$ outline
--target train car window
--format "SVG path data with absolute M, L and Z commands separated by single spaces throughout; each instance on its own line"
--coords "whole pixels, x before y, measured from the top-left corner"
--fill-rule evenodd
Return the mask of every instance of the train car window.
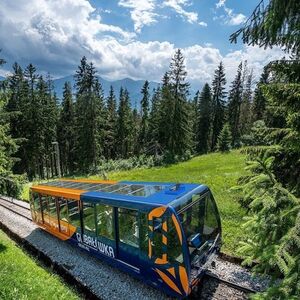
M 68 213 L 69 223 L 74 226 L 78 228 L 81 228 L 80 216 L 79 207 L 79 202 L 75 200 L 71 200 L 69 198 L 67 202 L 68 208 Z
M 67 200 L 62 198 L 58 198 L 59 213 L 60 227 L 60 231 L 65 234 L 68 234 L 69 232 L 69 228 L 68 224 L 69 220 L 68 213 L 68 207 Z
M 140 240 L 140 245 L 141 253 L 146 254 L 144 255 L 148 256 L 148 245 L 149 241 L 148 232 L 148 217 L 147 213 L 140 212 L 139 214 L 140 224 L 139 232 Z
M 32 208 L 32 217 L 35 222 L 41 222 L 42 220 L 41 215 L 41 211 L 39 195 L 38 193 L 32 192 L 31 195 L 30 199 L 31 199 L 30 203 Z
M 96 234 L 96 230 L 95 213 L 95 205 L 91 203 L 88 203 L 84 202 L 83 205 L 83 223 L 84 231 L 86 231 L 91 234 Z
M 49 211 L 50 217 L 57 218 L 56 200 L 55 197 L 50 197 L 49 195 L 48 201 L 49 207 Z
M 153 230 L 152 249 L 152 257 L 160 258 L 162 257 L 164 253 L 163 248 L 163 244 L 162 239 L 163 241 L 162 226 L 162 219 L 158 218 L 153 218 L 153 225 L 154 229 Z
M 43 222 L 47 224 L 49 224 L 50 220 L 49 215 L 49 209 L 48 200 L 48 196 L 44 195 L 40 195 L 41 203 L 42 212 L 43 216 Z
M 111 207 L 107 205 L 100 204 L 96 204 L 97 225 L 97 234 L 98 236 L 102 236 L 110 239 L 114 239 L 114 224 L 113 211 L 113 207 Z
M 119 232 L 119 237 L 120 241 L 129 245 L 135 247 L 139 248 L 139 231 L 138 216 L 138 212 L 134 210 L 129 209 L 119 208 L 118 210 Z
M 178 235 L 176 228 L 174 225 L 172 218 L 168 218 L 168 232 L 167 237 L 168 235 L 167 249 L 167 253 L 168 261 L 172 263 L 174 262 L 183 263 L 183 257 L 181 244 Z
M 205 236 L 206 240 L 210 240 L 215 239 L 219 231 L 219 227 L 216 210 L 210 195 L 209 194 L 206 198 L 206 204 L 205 219 L 203 227 L 203 235 Z
M 218 215 L 212 198 L 210 194 L 203 196 L 196 194 L 192 196 L 192 201 L 187 205 L 179 211 L 179 218 L 181 222 L 188 242 L 191 261 L 196 257 L 203 254 L 208 250 L 215 240 L 220 232 L 220 229 Z

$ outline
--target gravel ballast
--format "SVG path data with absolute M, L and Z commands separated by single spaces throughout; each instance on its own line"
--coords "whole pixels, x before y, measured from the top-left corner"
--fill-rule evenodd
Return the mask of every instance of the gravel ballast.
M 25 240 L 32 246 L 43 253 L 56 264 L 63 265 L 72 277 L 79 282 L 86 287 L 97 297 L 101 299 L 170 299 L 163 293 L 144 284 L 140 281 L 112 267 L 98 259 L 91 257 L 86 253 L 75 247 L 64 242 L 42 230 L 33 223 L 20 216 L 16 215 L 4 208 L 0 206 L 0 223 L 14 234 Z

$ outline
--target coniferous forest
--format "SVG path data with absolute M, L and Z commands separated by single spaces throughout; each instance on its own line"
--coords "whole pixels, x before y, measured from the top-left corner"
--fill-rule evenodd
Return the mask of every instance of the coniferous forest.
M 204 85 L 195 95 L 190 95 L 183 53 L 178 49 L 171 60 L 169 70 L 163 75 L 161 84 L 157 89 L 150 91 L 147 79 L 141 90 L 139 109 L 130 106 L 130 95 L 124 86 L 117 92 L 111 87 L 109 96 L 105 99 L 94 65 L 83 56 L 75 75 L 75 94 L 70 83 L 66 81 L 63 91 L 63 99 L 58 99 L 54 92 L 50 75 L 42 77 L 31 63 L 24 70 L 16 62 L 12 67 L 12 74 L 2 82 L 1 96 L 2 102 L 2 113 L 6 115 L 5 127 L 8 135 L 15 147 L 12 170 L 14 174 L 25 174 L 29 180 L 38 179 L 47 179 L 58 175 L 55 153 L 55 142 L 59 144 L 61 171 L 63 175 L 84 174 L 97 171 L 103 161 L 145 156 L 152 157 L 157 164 L 168 163 L 189 159 L 193 155 L 217 151 L 218 140 L 222 138 L 221 131 L 228 123 L 231 138 L 226 141 L 228 149 L 243 146 L 243 136 L 250 133 L 251 126 L 258 118 L 254 104 L 260 101 L 253 91 L 252 72 L 247 67 L 247 62 L 241 62 L 237 70 L 236 77 L 227 90 L 226 85 L 226 71 L 221 61 L 215 72 L 213 81 Z
M 18 196 L 23 180 L 47 179 L 62 176 L 99 174 L 107 162 L 133 160 L 152 166 L 179 162 L 195 156 L 217 151 L 225 153 L 237 147 L 247 154 L 247 168 L 249 175 L 239 179 L 237 188 L 243 195 L 239 201 L 248 213 L 244 226 L 249 238 L 242 241 L 239 252 L 247 265 L 256 260 L 255 271 L 267 273 L 282 280 L 262 294 L 259 299 L 299 299 L 300 295 L 300 101 L 300 35 L 299 31 L 300 17 L 300 2 L 296 0 L 270 0 L 267 6 L 261 0 L 244 26 L 230 36 L 230 41 L 234 42 L 240 37 L 245 44 L 263 47 L 281 46 L 286 54 L 286 58 L 265 65 L 258 81 L 253 76 L 253 70 L 247 65 L 247 61 L 241 61 L 232 82 L 228 82 L 225 67 L 221 60 L 215 68 L 212 82 L 207 82 L 193 95 L 188 81 L 184 55 L 180 49 L 176 50 L 158 88 L 150 91 L 148 80 L 144 82 L 140 96 L 140 105 L 132 108 L 129 94 L 125 86 L 116 91 L 111 87 L 109 96 L 105 98 L 93 63 L 82 57 L 77 68 L 74 87 L 67 81 L 64 86 L 63 99 L 58 99 L 54 92 L 50 75 L 44 76 L 30 63 L 24 70 L 17 62 L 12 66 L 11 73 L 1 84 L 0 99 L 0 194 Z M 60 167 L 57 161 L 59 147 Z M 0 58 L 0 66 L 6 63 Z

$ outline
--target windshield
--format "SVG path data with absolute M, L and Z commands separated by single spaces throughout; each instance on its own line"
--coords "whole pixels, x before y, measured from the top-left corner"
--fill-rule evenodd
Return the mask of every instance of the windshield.
M 192 261 L 195 255 L 200 255 L 204 253 L 211 247 L 220 232 L 219 218 L 217 210 L 214 201 L 209 193 L 205 195 L 194 194 L 191 198 L 178 212 L 179 218 L 182 224 L 183 229 L 187 239 L 191 260 Z

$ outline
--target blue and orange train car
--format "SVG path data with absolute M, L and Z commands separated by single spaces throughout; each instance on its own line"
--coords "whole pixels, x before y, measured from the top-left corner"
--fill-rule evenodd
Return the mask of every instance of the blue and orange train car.
M 205 263 L 220 249 L 221 241 L 221 225 L 218 210 L 211 192 L 207 186 L 198 184 L 182 184 L 154 182 L 108 181 L 78 180 L 64 179 L 59 181 L 55 181 L 32 186 L 30 199 L 32 218 L 40 227 L 61 239 L 67 241 L 124 271 L 129 273 L 154 287 L 162 290 L 169 295 L 181 298 L 187 297 L 203 274 Z

